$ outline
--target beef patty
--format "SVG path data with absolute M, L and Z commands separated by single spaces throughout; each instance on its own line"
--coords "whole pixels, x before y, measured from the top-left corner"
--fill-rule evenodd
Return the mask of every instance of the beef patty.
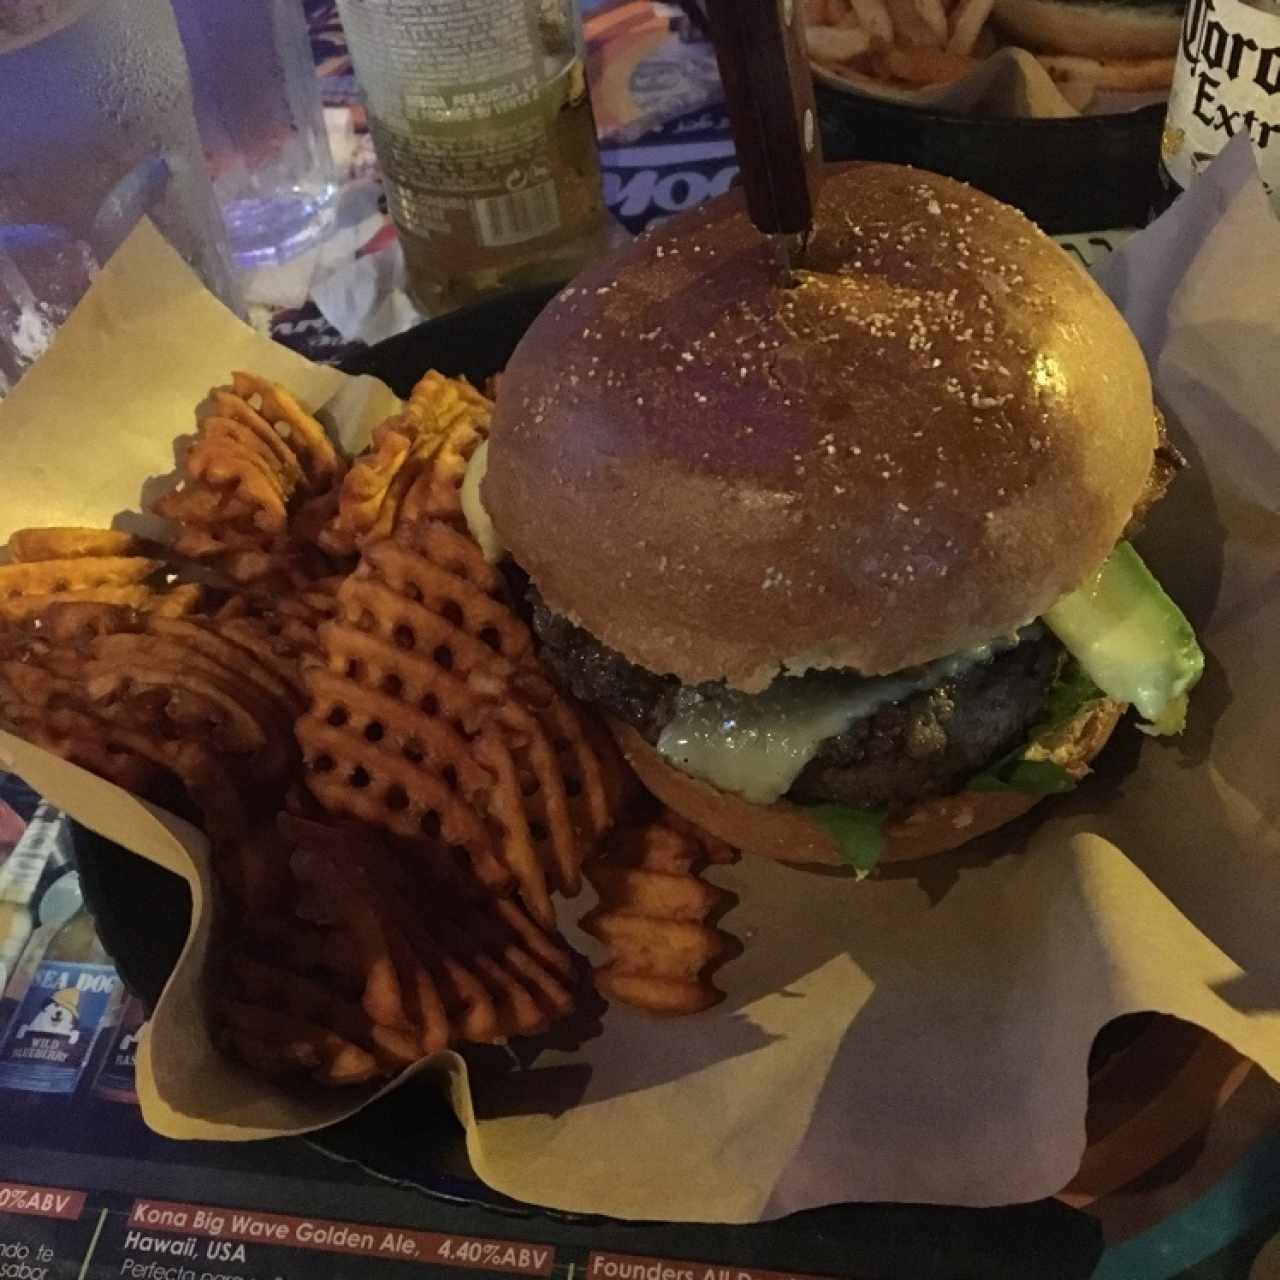
M 834 802 L 854 807 L 901 809 L 923 797 L 956 791 L 975 772 L 1022 741 L 1042 713 L 1046 697 L 1061 665 L 1064 651 L 1050 632 L 1038 623 L 1023 629 L 1018 643 L 953 678 L 887 706 L 824 742 L 788 792 L 787 799 L 807 803 Z M 636 728 L 652 745 L 675 712 L 678 699 L 689 696 L 675 676 L 657 675 L 631 663 L 571 621 L 549 610 L 531 585 L 528 594 L 541 657 L 559 683 L 583 701 Z M 696 686 L 696 696 L 724 702 L 727 712 L 739 694 L 715 683 Z

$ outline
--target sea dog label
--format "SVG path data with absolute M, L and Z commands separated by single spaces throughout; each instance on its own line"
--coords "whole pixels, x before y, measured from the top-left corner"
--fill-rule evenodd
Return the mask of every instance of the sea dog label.
M 40 963 L 23 999 L 14 1014 L 0 1052 L 0 1088 L 64 1094 L 73 1092 L 85 1067 L 100 1026 L 112 1000 L 118 980 L 111 966 L 54 960 Z

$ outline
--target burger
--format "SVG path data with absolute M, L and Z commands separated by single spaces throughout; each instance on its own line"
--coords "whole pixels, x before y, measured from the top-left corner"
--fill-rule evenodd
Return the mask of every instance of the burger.
M 845 862 L 863 873 L 879 860 L 940 853 L 999 826 L 1080 779 L 1131 703 L 1150 732 L 1177 732 L 1203 661 L 1191 628 L 1125 539 L 1167 486 L 1180 460 L 1163 435 L 1140 346 L 1096 284 L 1020 213 L 957 182 L 900 166 L 854 164 L 827 168 L 810 241 L 785 272 L 733 193 L 677 218 L 575 279 L 533 323 L 504 372 L 490 437 L 463 485 L 469 521 L 493 557 L 505 553 L 527 599 L 542 658 L 561 685 L 601 712 L 642 782 L 665 804 L 742 850 L 788 861 Z

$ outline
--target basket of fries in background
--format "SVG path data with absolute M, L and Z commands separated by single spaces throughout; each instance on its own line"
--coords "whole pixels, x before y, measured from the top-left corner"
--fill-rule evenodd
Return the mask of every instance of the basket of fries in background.
M 911 90 L 934 90 L 917 101 L 942 105 L 949 99 L 959 105 L 965 100 L 955 86 L 973 76 L 984 62 L 1005 48 L 1031 54 L 1019 62 L 1029 81 L 1022 111 L 1008 114 L 1046 115 L 1118 110 L 1127 105 L 1119 95 L 1167 95 L 1172 79 L 1179 26 L 1177 9 L 1103 7 L 1074 0 L 806 0 L 806 43 L 811 60 L 820 71 L 863 92 L 909 100 Z M 993 111 L 992 101 L 980 94 L 969 101 L 970 109 Z M 1061 103 L 1047 89 L 1043 76 L 1059 91 Z
M 1178 8 L 1103 6 L 1069 0 L 806 0 L 807 44 L 815 79 L 826 158 L 906 162 L 967 181 L 1020 208 L 1053 234 L 1143 225 L 1159 195 L 1157 160 L 1166 97 L 1173 67 L 1179 23 Z

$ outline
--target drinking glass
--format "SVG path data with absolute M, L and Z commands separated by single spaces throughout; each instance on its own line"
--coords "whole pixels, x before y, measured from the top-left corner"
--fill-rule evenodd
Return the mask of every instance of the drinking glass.
M 236 260 L 246 266 L 286 261 L 321 241 L 332 223 L 337 186 L 302 0 L 172 0 L 191 69 L 197 119 L 209 169 Z
M 149 215 L 164 235 L 221 298 L 234 308 L 238 300 L 221 221 L 203 161 L 194 117 L 188 69 L 169 0 L 0 0 L 0 397 L 41 353 L 102 265 L 144 215 Z

